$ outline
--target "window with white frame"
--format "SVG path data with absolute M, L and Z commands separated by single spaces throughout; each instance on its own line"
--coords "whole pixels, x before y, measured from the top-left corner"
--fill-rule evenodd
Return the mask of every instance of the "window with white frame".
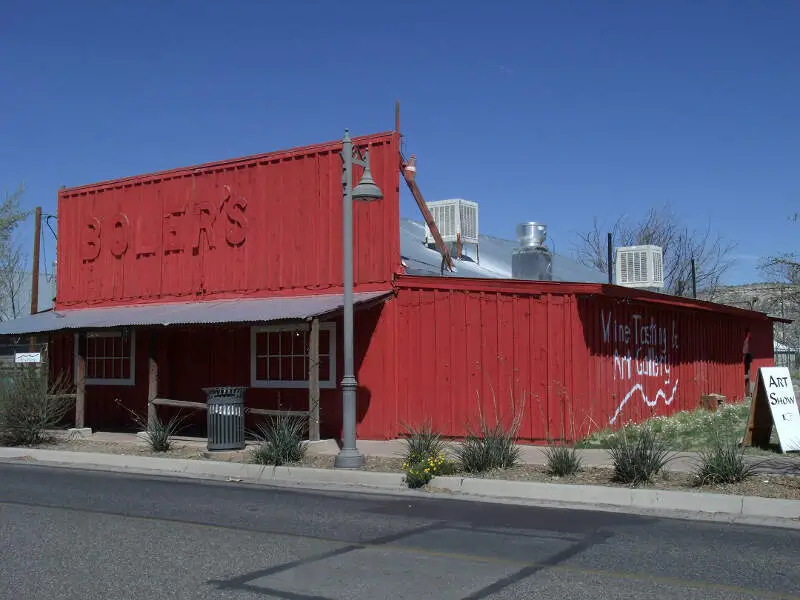
M 135 384 L 135 330 L 126 331 L 116 330 L 89 332 L 85 335 L 84 355 L 86 368 L 85 379 L 86 385 L 126 385 L 130 386 Z M 78 352 L 76 351 L 74 373 L 77 380 L 77 370 Z M 79 342 L 79 337 L 76 333 L 75 338 L 76 349 Z
M 280 388 L 307 387 L 309 375 L 309 359 L 310 327 L 286 326 L 264 326 L 251 328 L 251 387 Z M 319 330 L 319 380 L 321 388 L 336 388 L 335 339 L 335 325 L 331 323 L 321 323 Z

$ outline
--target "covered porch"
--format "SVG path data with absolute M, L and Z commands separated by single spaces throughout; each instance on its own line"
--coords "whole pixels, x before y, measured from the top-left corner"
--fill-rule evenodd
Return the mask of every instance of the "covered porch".
M 344 299 L 340 293 L 323 295 L 183 302 L 50 311 L 0 324 L 0 334 L 48 340 L 51 377 L 64 372 L 75 384 L 74 427 L 126 431 L 136 428 L 130 410 L 148 420 L 157 414 L 163 421 L 178 411 L 189 416 L 183 434 L 205 437 L 206 407 L 204 387 L 227 386 L 245 387 L 246 427 L 251 431 L 260 420 L 271 415 L 293 415 L 307 418 L 309 440 L 319 440 L 321 436 L 339 438 L 341 413 L 338 385 L 341 375 L 341 313 Z M 356 293 L 356 364 L 357 372 L 384 301 L 393 293 L 386 290 Z

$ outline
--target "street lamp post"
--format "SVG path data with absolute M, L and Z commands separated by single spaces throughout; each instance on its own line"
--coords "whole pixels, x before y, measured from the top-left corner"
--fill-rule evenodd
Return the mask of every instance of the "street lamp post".
M 343 148 L 341 154 L 343 161 L 343 229 L 344 295 L 343 305 L 344 313 L 344 374 L 341 382 L 343 409 L 343 445 L 335 459 L 335 468 L 357 469 L 364 465 L 364 457 L 356 448 L 356 400 L 357 382 L 354 369 L 353 314 L 353 201 L 380 200 L 383 196 L 381 190 L 373 180 L 370 169 L 368 150 L 362 155 L 358 148 L 354 148 L 347 129 L 343 139 Z M 353 164 L 364 167 L 364 173 L 358 185 L 353 188 Z

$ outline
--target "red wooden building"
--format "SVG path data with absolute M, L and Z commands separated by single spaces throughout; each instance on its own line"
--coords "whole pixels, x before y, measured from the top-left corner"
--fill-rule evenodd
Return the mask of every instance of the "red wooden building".
M 339 437 L 342 405 L 337 388 L 342 374 L 340 320 L 342 301 L 342 181 L 341 142 L 324 144 L 60 190 L 58 202 L 59 222 L 57 292 L 53 310 L 0 324 L 0 334 L 48 336 L 51 373 L 67 372 L 79 389 L 75 423 L 98 429 L 131 427 L 130 416 L 115 400 L 143 415 L 156 402 L 160 415 L 172 401 L 204 403 L 203 387 L 222 385 L 247 386 L 245 405 L 254 410 L 310 413 L 316 430 L 317 401 L 321 437 Z M 761 313 L 603 284 L 421 276 L 407 274 L 401 257 L 399 206 L 401 155 L 396 131 L 354 139 L 354 144 L 369 148 L 373 175 L 385 195 L 381 201 L 355 205 L 355 344 L 358 391 L 358 437 L 374 439 L 395 438 L 410 424 L 429 419 L 443 434 L 459 436 L 480 408 L 510 416 L 512 396 L 522 416 L 520 438 L 535 441 L 582 435 L 590 430 L 697 406 L 703 393 L 719 393 L 734 401 L 744 395 L 742 343 L 749 328 L 755 368 L 773 364 L 772 321 Z M 203 434 L 204 413 L 197 412 L 197 432 Z

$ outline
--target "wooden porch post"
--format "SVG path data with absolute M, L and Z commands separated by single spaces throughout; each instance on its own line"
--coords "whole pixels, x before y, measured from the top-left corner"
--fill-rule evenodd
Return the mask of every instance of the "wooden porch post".
M 76 393 L 75 416 L 75 429 L 81 429 L 85 427 L 85 400 L 86 386 L 85 382 L 86 378 L 85 339 L 85 333 L 79 333 L 77 337 L 77 344 L 75 350 L 77 356 L 76 375 Z
M 158 373 L 157 350 L 157 333 L 155 329 L 150 329 L 148 337 L 149 338 L 148 385 L 148 395 L 147 418 L 148 424 L 152 425 L 156 419 L 157 415 L 157 407 L 154 401 L 158 395 Z
M 311 332 L 309 346 L 309 441 L 318 441 L 320 438 L 320 420 L 319 416 L 320 408 L 319 362 L 319 318 L 314 318 L 311 323 Z

